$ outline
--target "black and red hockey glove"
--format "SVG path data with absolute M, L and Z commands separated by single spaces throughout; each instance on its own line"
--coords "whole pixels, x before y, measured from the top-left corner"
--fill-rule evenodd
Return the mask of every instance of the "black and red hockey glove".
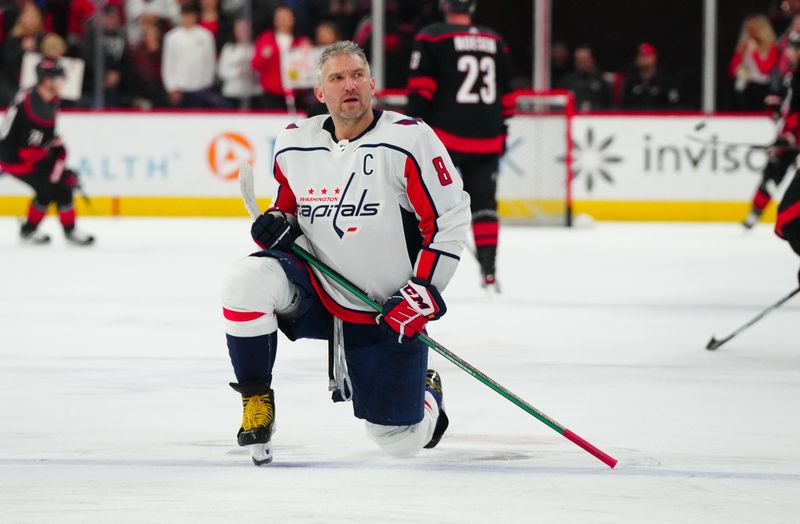
M 391 330 L 398 335 L 398 342 L 408 343 L 419 333 L 423 331 L 428 321 L 438 319 L 446 313 L 446 306 L 438 290 L 430 283 L 418 278 L 414 277 L 387 300 L 380 315 L 376 316 L 376 321 Z
M 275 249 L 285 251 L 290 251 L 294 242 L 301 234 L 298 227 L 294 226 L 288 219 L 284 213 L 280 211 L 268 211 L 256 218 L 251 227 L 251 235 L 255 242 L 263 249 Z
M 80 181 L 78 173 L 72 169 L 66 168 L 64 170 L 60 180 L 61 183 L 67 186 L 72 188 L 76 188 L 80 189 Z

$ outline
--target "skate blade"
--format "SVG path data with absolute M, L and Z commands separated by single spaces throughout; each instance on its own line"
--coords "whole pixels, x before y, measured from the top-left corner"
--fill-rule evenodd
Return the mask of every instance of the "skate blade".
M 271 442 L 266 443 L 259 443 L 246 446 L 250 451 L 253 463 L 257 466 L 265 465 L 271 463 L 273 459 L 271 447 Z
M 67 243 L 77 246 L 84 247 L 93 245 L 95 241 L 94 237 L 88 237 L 79 239 L 67 237 L 66 238 Z
M 23 245 L 45 245 L 49 244 L 51 239 L 47 234 L 38 236 L 27 238 L 22 239 L 21 241 Z

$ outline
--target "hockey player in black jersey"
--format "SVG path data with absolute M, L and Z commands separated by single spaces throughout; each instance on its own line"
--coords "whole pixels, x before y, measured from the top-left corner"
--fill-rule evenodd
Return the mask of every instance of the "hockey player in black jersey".
M 444 144 L 461 173 L 465 190 L 471 197 L 472 225 L 477 257 L 481 268 L 484 287 L 497 291 L 496 260 L 499 227 L 496 196 L 496 185 L 499 157 L 504 153 L 507 130 L 506 120 L 514 114 L 514 101 L 510 86 L 511 68 L 508 48 L 500 35 L 488 28 L 471 24 L 477 0 L 442 0 L 441 4 L 445 14 L 445 22 L 430 25 L 422 29 L 416 36 L 411 59 L 408 86 L 408 114 L 421 118 L 432 127 Z
M 783 58 L 779 67 L 780 71 L 773 78 L 770 94 L 765 98 L 765 104 L 780 127 L 778 136 L 774 144 L 768 151 L 768 161 L 762 173 L 762 177 L 753 198 L 750 212 L 742 223 L 747 229 L 752 228 L 759 220 L 764 210 L 771 201 L 774 191 L 783 181 L 788 170 L 794 166 L 798 153 L 798 135 L 800 135 L 800 78 L 797 73 L 798 59 L 800 55 L 800 40 L 792 40 L 783 52 Z
M 61 138 L 55 133 L 55 119 L 59 101 L 59 93 L 64 80 L 64 72 L 57 62 L 49 59 L 44 59 L 36 66 L 37 84 L 32 88 L 20 91 L 7 111 L 0 130 L 0 171 L 12 175 L 33 188 L 35 195 L 29 207 L 27 219 L 21 226 L 20 236 L 25 243 L 44 244 L 50 242 L 50 237 L 37 231 L 39 225 L 44 218 L 51 203 L 55 203 L 67 241 L 79 245 L 88 245 L 94 243 L 94 238 L 78 231 L 75 226 L 76 217 L 73 202 L 73 192 L 78 183 L 77 174 L 65 167 L 66 150 Z

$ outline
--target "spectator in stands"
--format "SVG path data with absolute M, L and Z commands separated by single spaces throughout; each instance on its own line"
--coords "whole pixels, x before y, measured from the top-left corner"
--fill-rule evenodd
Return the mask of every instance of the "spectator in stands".
M 638 46 L 634 70 L 623 82 L 621 107 L 628 110 L 662 110 L 675 109 L 680 101 L 679 93 L 676 87 L 658 71 L 657 60 L 657 51 L 651 43 L 643 43 Z
M 214 107 L 215 103 L 210 90 L 214 81 L 216 60 L 216 53 L 213 35 L 206 29 L 198 26 L 199 10 L 197 4 L 191 2 L 181 6 L 180 24 L 165 35 L 163 46 L 162 69 L 162 80 L 167 91 L 170 103 L 173 107 L 190 108 Z
M 412 13 L 397 0 L 387 0 L 385 6 L 385 23 L 384 44 L 385 56 L 384 87 L 389 88 L 405 88 L 408 80 L 408 67 L 415 36 L 418 28 L 413 22 Z M 372 30 L 372 17 L 371 12 L 359 22 L 352 40 L 363 48 L 368 59 L 371 60 Z
M 769 92 L 771 75 L 778 62 L 778 53 L 775 34 L 766 16 L 761 15 L 747 17 L 743 23 L 740 38 L 730 63 L 730 74 L 735 80 L 734 84 L 736 107 L 741 110 L 752 111 L 759 111 L 764 109 L 764 100 Z
M 251 66 L 254 50 L 254 46 L 252 40 L 249 20 L 241 18 L 234 22 L 234 29 L 235 41 L 226 43 L 223 47 L 220 56 L 217 71 L 219 77 L 222 81 L 222 94 L 229 106 L 233 108 L 248 108 L 253 99 L 264 93 Z
M 324 21 L 316 26 L 315 32 L 314 45 L 318 47 L 326 47 L 336 42 L 340 39 L 338 29 L 335 23 L 328 21 Z
M 155 107 L 166 107 L 168 103 L 167 95 L 161 78 L 162 50 L 162 32 L 157 24 L 146 24 L 143 28 L 143 36 L 139 43 L 129 48 L 127 69 L 129 73 L 125 75 L 131 106 L 146 110 Z
M 359 21 L 370 12 L 370 4 L 369 0 L 330 0 L 327 13 L 327 17 L 334 22 L 340 30 L 341 34 L 351 38 L 355 33 L 356 27 Z
M 124 27 L 122 23 L 122 13 L 120 8 L 113 4 L 107 4 L 103 9 L 101 24 L 103 32 L 102 40 L 104 77 L 103 82 L 103 98 L 105 107 L 120 107 L 126 104 L 123 94 L 123 74 L 126 58 L 126 36 Z M 83 105 L 94 106 L 95 60 L 95 45 L 97 41 L 94 31 L 89 31 L 81 41 L 80 54 L 85 63 L 85 70 L 83 87 L 84 97 Z
M 23 55 L 27 52 L 35 53 L 39 51 L 40 44 L 44 36 L 44 28 L 40 10 L 32 3 L 26 3 L 21 6 L 16 21 L 4 43 L 2 56 L 2 87 L 0 87 L 0 100 L 3 106 L 7 105 L 13 98 L 19 87 L 20 74 Z
M 41 11 L 44 27 L 46 33 L 53 33 L 61 35 L 67 35 L 67 29 L 68 15 L 71 5 L 71 0 L 39 0 L 35 2 L 39 7 Z
M 776 45 L 777 45 L 779 54 L 783 52 L 791 43 L 800 40 L 800 14 L 796 14 L 792 19 L 790 24 L 777 40 Z
M 219 0 L 199 0 L 200 12 L 199 25 L 211 32 L 215 39 L 216 40 L 219 36 L 220 25 Z
M 179 3 L 175 0 L 125 0 L 125 9 L 126 30 L 129 44 L 134 45 L 140 41 L 143 32 L 142 29 L 144 25 L 153 24 L 165 24 L 169 26 L 176 24 L 179 19 Z
M 800 14 L 800 0 L 782 0 L 780 1 L 772 2 L 774 7 L 770 11 L 769 16 L 769 20 L 776 33 L 783 33 L 790 26 L 793 19 L 796 15 Z
M 312 45 L 307 37 L 298 35 L 295 30 L 295 20 L 293 10 L 287 6 L 281 6 L 275 9 L 273 20 L 274 30 L 269 30 L 260 35 L 256 42 L 252 65 L 253 69 L 257 72 L 264 94 L 262 98 L 261 107 L 269 109 L 286 109 L 288 52 L 292 49 L 305 45 Z
M 572 72 L 572 66 L 570 58 L 570 52 L 566 43 L 559 41 L 555 41 L 551 47 L 550 68 L 550 77 L 551 85 L 555 86 L 560 85 L 566 75 Z
M 574 72 L 566 75 L 557 87 L 572 91 L 575 97 L 576 109 L 580 111 L 588 111 L 609 109 L 611 105 L 611 89 L 596 66 L 591 47 L 582 44 L 574 50 Z
M 210 31 L 214 35 L 216 50 L 219 52 L 224 44 L 235 40 L 232 25 L 229 19 L 221 15 L 219 0 L 199 0 L 200 12 L 199 25 Z
M 95 5 L 93 0 L 71 0 L 67 20 L 67 26 L 66 39 L 69 48 L 73 50 L 77 48 L 85 35 L 91 31 L 90 22 L 95 12 Z
M 42 39 L 39 50 L 43 58 L 52 60 L 56 62 L 62 57 L 66 55 L 67 47 L 65 40 L 59 35 L 55 33 L 47 33 Z
M 314 45 L 319 48 L 323 48 L 336 42 L 340 39 L 338 29 L 335 23 L 328 21 L 323 21 L 316 27 L 315 34 Z M 306 101 L 307 113 L 307 117 L 315 116 L 321 114 L 326 114 L 328 111 L 326 104 L 318 101 L 311 91 Z

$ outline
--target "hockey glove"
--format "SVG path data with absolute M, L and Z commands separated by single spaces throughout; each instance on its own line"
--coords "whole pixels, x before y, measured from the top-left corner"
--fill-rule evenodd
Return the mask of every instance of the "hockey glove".
M 67 168 L 63 170 L 63 173 L 59 182 L 71 188 L 75 188 L 80 189 L 81 187 L 78 173 L 72 169 Z
M 376 316 L 376 322 L 388 328 L 398 335 L 398 343 L 408 343 L 419 333 L 423 331 L 428 321 L 440 318 L 446 311 L 445 303 L 435 286 L 421 279 L 414 277 L 387 300 L 380 315 Z
M 255 242 L 263 249 L 275 249 L 283 251 L 290 251 L 295 239 L 301 235 L 299 230 L 296 226 L 292 225 L 284 213 L 280 211 L 267 211 L 256 219 L 251 227 L 251 235 Z

